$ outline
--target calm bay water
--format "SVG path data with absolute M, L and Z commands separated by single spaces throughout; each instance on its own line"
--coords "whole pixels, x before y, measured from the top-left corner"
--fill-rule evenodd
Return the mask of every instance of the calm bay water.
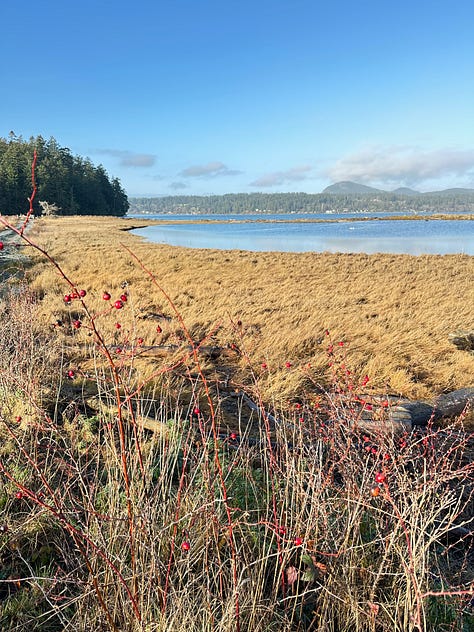
M 379 253 L 408 254 L 414 255 L 429 254 L 453 254 L 460 253 L 474 255 L 474 220 L 434 220 L 429 218 L 421 220 L 379 220 L 328 222 L 315 223 L 293 220 L 316 219 L 328 219 L 328 215 L 267 215 L 179 216 L 146 216 L 154 219 L 199 221 L 204 219 L 219 220 L 223 223 L 174 223 L 137 229 L 132 232 L 153 242 L 195 248 L 233 249 L 255 251 L 304 252 Z M 346 219 L 362 218 L 361 214 L 345 215 L 330 215 L 330 219 Z

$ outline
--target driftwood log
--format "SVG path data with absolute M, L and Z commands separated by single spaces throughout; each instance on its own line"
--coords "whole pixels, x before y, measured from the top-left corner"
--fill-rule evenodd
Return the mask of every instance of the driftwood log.
M 454 418 L 470 408 L 474 407 L 474 387 L 460 389 L 438 396 L 433 402 L 404 400 L 404 399 L 389 398 L 390 404 L 388 408 L 381 413 L 378 398 L 373 398 L 373 410 L 363 410 L 358 425 L 363 431 L 391 432 L 400 433 L 405 431 L 409 432 L 417 427 L 424 427 L 431 421 Z
M 431 404 L 423 401 L 393 400 L 387 409 L 381 409 L 377 402 L 380 404 L 380 398 L 372 398 L 373 405 L 370 410 L 366 409 L 362 410 L 356 423 L 357 428 L 365 432 L 375 431 L 386 433 L 396 433 L 409 432 L 418 427 L 426 426 L 429 422 L 456 417 L 469 407 L 474 406 L 474 386 L 457 390 L 441 395 Z M 250 410 L 258 412 L 261 408 L 246 395 L 240 392 L 240 397 Z M 266 412 L 267 418 L 274 427 L 278 422 L 276 417 Z
M 432 404 L 420 401 L 408 402 L 401 402 L 394 410 L 399 409 L 408 413 L 413 426 L 425 426 L 430 420 L 437 421 L 444 418 L 451 418 L 459 415 L 467 408 L 474 405 L 474 387 L 469 387 L 456 390 L 446 394 L 443 394 L 436 398 Z
M 382 410 L 380 404 L 382 400 L 387 398 L 368 397 L 373 406 L 371 411 L 368 407 L 361 412 L 359 426 L 362 431 L 402 432 L 406 431 L 410 432 L 413 428 L 426 426 L 429 422 L 456 417 L 469 408 L 474 409 L 474 387 L 466 387 L 439 396 L 431 402 L 423 401 L 412 401 L 389 396 L 389 407 Z M 161 358 L 179 353 L 192 354 L 195 350 L 202 357 L 215 362 L 224 358 L 228 360 L 235 358 L 239 351 L 235 346 L 223 347 L 215 345 L 200 345 L 197 341 L 194 347 L 188 344 L 180 345 L 166 344 L 134 348 L 135 357 Z M 452 339 L 453 344 L 462 345 L 467 349 L 474 340 L 474 332 L 462 332 L 464 336 L 457 335 L 456 341 Z M 151 430 L 163 432 L 163 428 L 157 421 L 150 418 L 139 418 L 138 424 Z M 246 406 L 254 412 L 261 408 L 248 397 L 240 391 L 239 395 Z M 277 419 L 266 411 L 267 419 L 273 424 L 279 423 Z

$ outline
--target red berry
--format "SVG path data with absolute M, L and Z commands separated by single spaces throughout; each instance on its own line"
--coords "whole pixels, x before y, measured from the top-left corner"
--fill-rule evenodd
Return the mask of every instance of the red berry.
M 70 303 L 72 299 L 70 295 L 68 294 L 64 296 L 64 302 L 66 303 Z
M 127 296 L 126 294 L 122 294 L 120 297 L 121 301 L 123 302 L 127 302 Z
M 144 341 L 143 338 L 138 338 L 137 341 L 137 345 L 139 345 L 139 346 L 143 344 Z
M 237 433 L 233 432 L 230 435 L 230 439 L 234 441 L 238 438 L 238 437 Z
M 339 341 L 338 344 L 338 346 L 342 347 L 344 346 L 344 342 L 343 341 Z
M 264 361 L 261 365 L 261 368 L 265 370 L 266 368 L 267 370 L 267 365 Z
M 286 363 L 285 361 L 285 367 L 287 368 L 291 368 L 292 365 L 291 362 L 287 361 Z
M 87 292 L 83 289 L 79 291 L 79 296 L 82 298 L 86 296 Z
M 156 328 L 157 333 L 160 333 L 158 334 L 162 333 L 162 328 L 158 325 Z
M 71 369 L 72 370 L 69 370 L 67 374 L 69 378 L 73 379 L 75 376 L 75 371 Z
M 294 540 L 294 545 L 297 546 L 301 546 L 303 543 L 303 539 L 299 537 L 295 537 Z
M 3 250 L 4 246 L 4 244 L 1 240 L 0 242 L 0 250 Z
M 116 348 L 116 353 L 118 354 L 122 353 L 122 349 L 119 347 Z
M 381 491 L 379 486 L 372 486 L 370 490 L 370 495 L 373 497 L 378 497 Z
M 111 296 L 109 292 L 107 292 L 107 291 L 103 293 L 103 297 L 102 298 L 107 301 L 110 300 Z
M 17 423 L 21 423 L 22 419 L 23 418 L 19 415 L 17 416 L 16 417 L 16 421 Z
M 23 497 L 23 493 L 21 491 L 17 491 L 19 492 L 16 492 L 15 497 L 19 500 L 21 500 Z
M 74 320 L 73 322 L 73 326 L 75 329 L 79 329 L 80 328 L 82 324 L 80 320 Z
M 181 547 L 183 551 L 189 551 L 191 547 L 189 541 L 186 541 L 186 540 L 182 542 Z
M 375 476 L 375 482 L 378 483 L 385 483 L 387 479 L 386 478 L 385 474 L 381 472 L 377 472 Z
M 122 309 L 123 305 L 123 304 L 122 300 L 116 300 L 114 304 L 114 307 L 117 309 Z
M 198 407 L 195 407 L 193 411 L 194 416 L 195 415 L 199 415 L 201 411 L 200 410 Z
M 115 325 L 116 330 L 117 329 L 121 329 L 121 324 L 117 322 Z

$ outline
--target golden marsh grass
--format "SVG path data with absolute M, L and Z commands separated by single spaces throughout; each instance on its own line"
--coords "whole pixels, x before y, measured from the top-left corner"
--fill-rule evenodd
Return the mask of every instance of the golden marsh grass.
M 421 397 L 471 383 L 473 357 L 447 343 L 448 332 L 470 326 L 472 258 L 261 254 L 194 250 L 151 245 L 123 230 L 140 222 L 97 218 L 64 218 L 35 221 L 30 237 L 53 258 L 48 260 L 33 247 L 27 282 L 3 290 L 0 319 L 0 439 L 0 558 L 0 629 L 11 630 L 127 630 L 139 632 L 264 631 L 416 632 L 446 629 L 461 632 L 472 628 L 472 522 L 473 492 L 472 433 L 466 432 L 462 416 L 441 428 L 429 426 L 402 434 L 362 429 L 360 413 L 351 403 L 363 387 Z M 272 428 L 266 406 L 260 407 L 252 437 L 244 414 L 236 435 L 223 427 L 223 388 L 216 392 L 213 373 L 221 379 L 227 370 L 230 384 L 261 403 L 274 398 L 278 423 Z M 227 348 L 218 360 L 185 359 L 191 336 L 197 340 L 213 331 L 206 343 Z M 140 355 L 153 346 L 174 346 L 176 359 Z M 288 402 L 305 388 L 316 390 L 319 382 L 327 382 L 327 392 L 317 397 Z M 346 367 L 371 376 L 348 388 Z M 63 296 L 73 291 L 65 277 L 87 293 L 82 303 Z M 139 420 L 148 408 L 154 421 L 153 431 Z M 149 269 L 171 299 L 161 292 L 142 266 Z M 112 305 L 126 291 L 125 305 Z M 330 359 L 338 366 L 331 379 Z M 161 379 L 142 379 L 155 372 Z
M 292 397 L 306 384 L 307 366 L 316 381 L 323 381 L 327 366 L 325 330 L 329 330 L 332 341 L 344 341 L 345 364 L 357 374 L 370 376 L 369 386 L 375 391 L 396 393 L 411 398 L 429 398 L 441 392 L 472 385 L 474 380 L 474 355 L 456 349 L 448 340 L 449 332 L 474 329 L 474 258 L 466 255 L 422 256 L 397 255 L 260 253 L 182 248 L 150 243 L 130 233 L 128 229 L 155 223 L 151 220 L 119 219 L 96 217 L 62 217 L 35 220 L 30 236 L 54 258 L 78 287 L 87 289 L 90 309 L 99 311 L 104 308 L 103 291 L 108 290 L 115 299 L 127 288 L 129 303 L 117 316 L 131 341 L 142 337 L 144 346 L 172 343 L 180 338 L 180 326 L 175 318 L 160 321 L 163 333 L 156 333 L 157 321 L 140 317 L 152 314 L 173 316 L 170 307 L 126 249 L 130 250 L 153 274 L 172 299 L 193 336 L 198 340 L 217 328 L 212 341 L 223 346 L 234 344 L 246 354 L 235 358 L 240 370 L 234 376 L 236 381 L 248 379 L 248 362 L 260 374 L 263 361 L 268 365 L 268 377 L 261 375 L 260 384 L 266 397 Z M 62 300 L 69 288 L 50 266 L 34 254 L 34 264 L 29 273 L 33 287 L 43 295 L 43 316 L 47 325 L 68 311 Z M 101 324 L 111 340 L 115 334 L 113 319 L 109 318 Z

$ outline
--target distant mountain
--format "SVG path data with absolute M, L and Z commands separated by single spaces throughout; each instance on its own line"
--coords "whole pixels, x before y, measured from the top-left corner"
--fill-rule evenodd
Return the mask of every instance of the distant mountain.
M 401 187 L 390 192 L 350 181 L 341 181 L 326 187 L 322 192 L 323 194 L 346 195 L 350 194 L 359 195 L 389 194 L 391 193 L 403 196 L 445 196 L 474 195 L 474 189 L 464 188 L 453 188 L 444 190 L 421 193 L 413 189 L 406 187 Z
M 400 195 L 418 195 L 421 193 L 417 191 L 407 187 L 400 187 L 392 191 L 392 193 Z
M 474 189 L 468 188 L 451 188 L 445 190 L 429 192 L 422 194 L 425 195 L 446 195 L 450 196 L 457 195 L 470 195 L 474 194 Z
M 361 184 L 349 181 L 341 181 L 325 188 L 321 193 L 326 194 L 378 194 L 382 192 L 381 190 Z

